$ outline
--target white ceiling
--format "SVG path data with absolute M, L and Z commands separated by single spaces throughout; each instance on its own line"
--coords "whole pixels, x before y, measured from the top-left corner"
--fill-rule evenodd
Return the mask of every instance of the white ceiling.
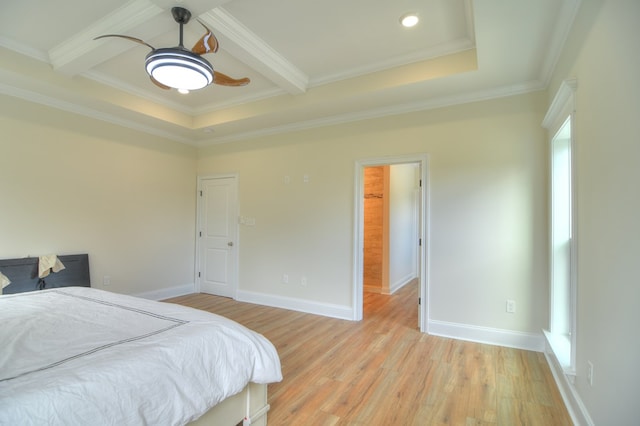
M 243 138 L 424 109 L 545 89 L 580 0 L 125 0 L 2 0 L 0 4 L 0 92 L 111 122 L 197 146 L 236 141 Z M 171 15 L 171 7 L 178 5 L 189 9 L 194 17 L 184 30 L 185 46 L 190 47 L 205 33 L 195 17 L 211 28 L 221 43 L 218 53 L 205 55 L 217 70 L 236 78 L 249 77 L 252 83 L 244 87 L 211 86 L 187 95 L 161 90 L 151 83 L 144 69 L 144 60 L 150 48 L 119 38 L 92 40 L 98 35 L 115 33 L 140 38 L 157 48 L 177 46 L 180 28 Z M 421 19 L 417 27 L 406 29 L 399 24 L 400 15 L 416 11 Z

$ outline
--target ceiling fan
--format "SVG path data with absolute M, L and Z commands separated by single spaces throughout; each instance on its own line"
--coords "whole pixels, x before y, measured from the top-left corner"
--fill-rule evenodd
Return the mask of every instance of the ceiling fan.
M 181 7 L 172 7 L 172 14 L 175 20 L 180 26 L 179 45 L 175 47 L 157 49 L 139 38 L 124 35 L 110 34 L 98 36 L 94 40 L 109 37 L 117 37 L 127 39 L 149 47 L 152 51 L 145 57 L 145 68 L 151 80 L 156 86 L 167 90 L 173 88 L 177 89 L 182 93 L 203 88 L 212 83 L 225 86 L 243 86 L 251 82 L 249 78 L 234 79 L 214 69 L 210 63 L 200 55 L 217 52 L 219 46 L 218 41 L 210 29 L 205 26 L 202 22 L 198 21 L 207 31 L 194 46 L 191 50 L 185 48 L 183 44 L 183 25 L 188 23 L 191 17 L 190 11 Z

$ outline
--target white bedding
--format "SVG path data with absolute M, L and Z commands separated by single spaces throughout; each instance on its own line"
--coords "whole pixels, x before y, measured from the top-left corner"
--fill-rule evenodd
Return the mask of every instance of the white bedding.
M 181 425 L 193 420 L 224 399 L 241 391 L 248 382 L 269 383 L 282 380 L 280 363 L 276 350 L 266 338 L 224 317 L 174 304 L 161 303 L 84 287 L 70 287 L 34 292 L 0 296 L 0 425 L 102 425 Z

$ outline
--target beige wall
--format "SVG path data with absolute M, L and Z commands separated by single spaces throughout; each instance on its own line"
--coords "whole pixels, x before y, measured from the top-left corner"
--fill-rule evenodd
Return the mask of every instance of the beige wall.
M 637 326 L 640 322 L 640 290 L 638 261 L 640 257 L 640 192 L 638 188 L 640 181 L 640 49 L 636 48 L 640 35 L 640 3 L 636 0 L 601 1 L 583 0 L 582 8 L 556 71 L 549 93 L 551 99 L 563 79 L 577 78 L 576 113 L 574 124 L 576 166 L 578 245 L 577 368 L 576 389 L 596 425 L 624 425 L 637 424 L 640 417 L 640 407 L 637 402 L 640 394 L 640 384 L 637 363 L 640 358 L 640 340 L 637 335 Z M 586 368 L 588 360 L 594 364 L 593 387 L 586 382 Z
M 420 205 L 419 200 L 419 191 L 420 169 L 419 164 L 395 164 L 390 166 L 389 213 L 389 286 L 392 293 L 397 290 L 418 276 L 418 266 L 419 250 L 418 239 L 420 235 L 418 222 Z
M 104 288 L 118 292 L 136 294 L 182 285 L 193 285 L 196 168 L 195 149 L 46 107 L 2 95 L 0 104 L 0 259 L 51 254 L 89 253 L 92 285 L 101 289 L 104 275 L 111 276 L 111 286 Z
M 354 243 L 354 173 L 356 160 L 385 156 L 424 153 L 429 155 L 430 203 L 430 274 L 431 318 L 456 323 L 538 333 L 548 323 L 546 158 L 545 135 L 541 126 L 546 99 L 543 92 L 326 128 L 204 148 L 199 151 L 198 174 L 235 172 L 239 174 L 239 214 L 256 218 L 256 226 L 240 228 L 240 290 L 350 307 L 352 303 Z M 505 313 L 505 301 L 509 298 L 518 302 L 518 313 Z M 292 285 L 302 275 L 308 277 L 308 286 Z M 282 285 L 281 275 L 289 273 L 290 285 Z M 291 184 L 284 184 L 284 175 L 291 176 Z M 304 174 L 310 175 L 310 183 L 303 183 Z

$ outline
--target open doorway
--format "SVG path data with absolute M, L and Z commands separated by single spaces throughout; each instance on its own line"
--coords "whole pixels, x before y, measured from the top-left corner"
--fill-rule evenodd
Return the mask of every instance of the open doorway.
M 420 176 L 418 163 L 407 163 L 364 167 L 364 204 L 363 215 L 364 219 L 363 236 L 363 287 L 365 292 L 390 295 L 412 282 L 419 276 L 419 228 L 418 230 Z
M 422 155 L 404 157 L 384 158 L 358 161 L 356 165 L 356 215 L 354 301 L 354 320 L 363 320 L 363 307 L 365 294 L 391 295 L 405 286 L 418 285 L 416 301 L 407 305 L 418 311 L 418 326 L 422 332 L 426 331 L 427 305 L 427 232 L 427 157 Z M 419 301 L 425 301 L 418 307 Z

